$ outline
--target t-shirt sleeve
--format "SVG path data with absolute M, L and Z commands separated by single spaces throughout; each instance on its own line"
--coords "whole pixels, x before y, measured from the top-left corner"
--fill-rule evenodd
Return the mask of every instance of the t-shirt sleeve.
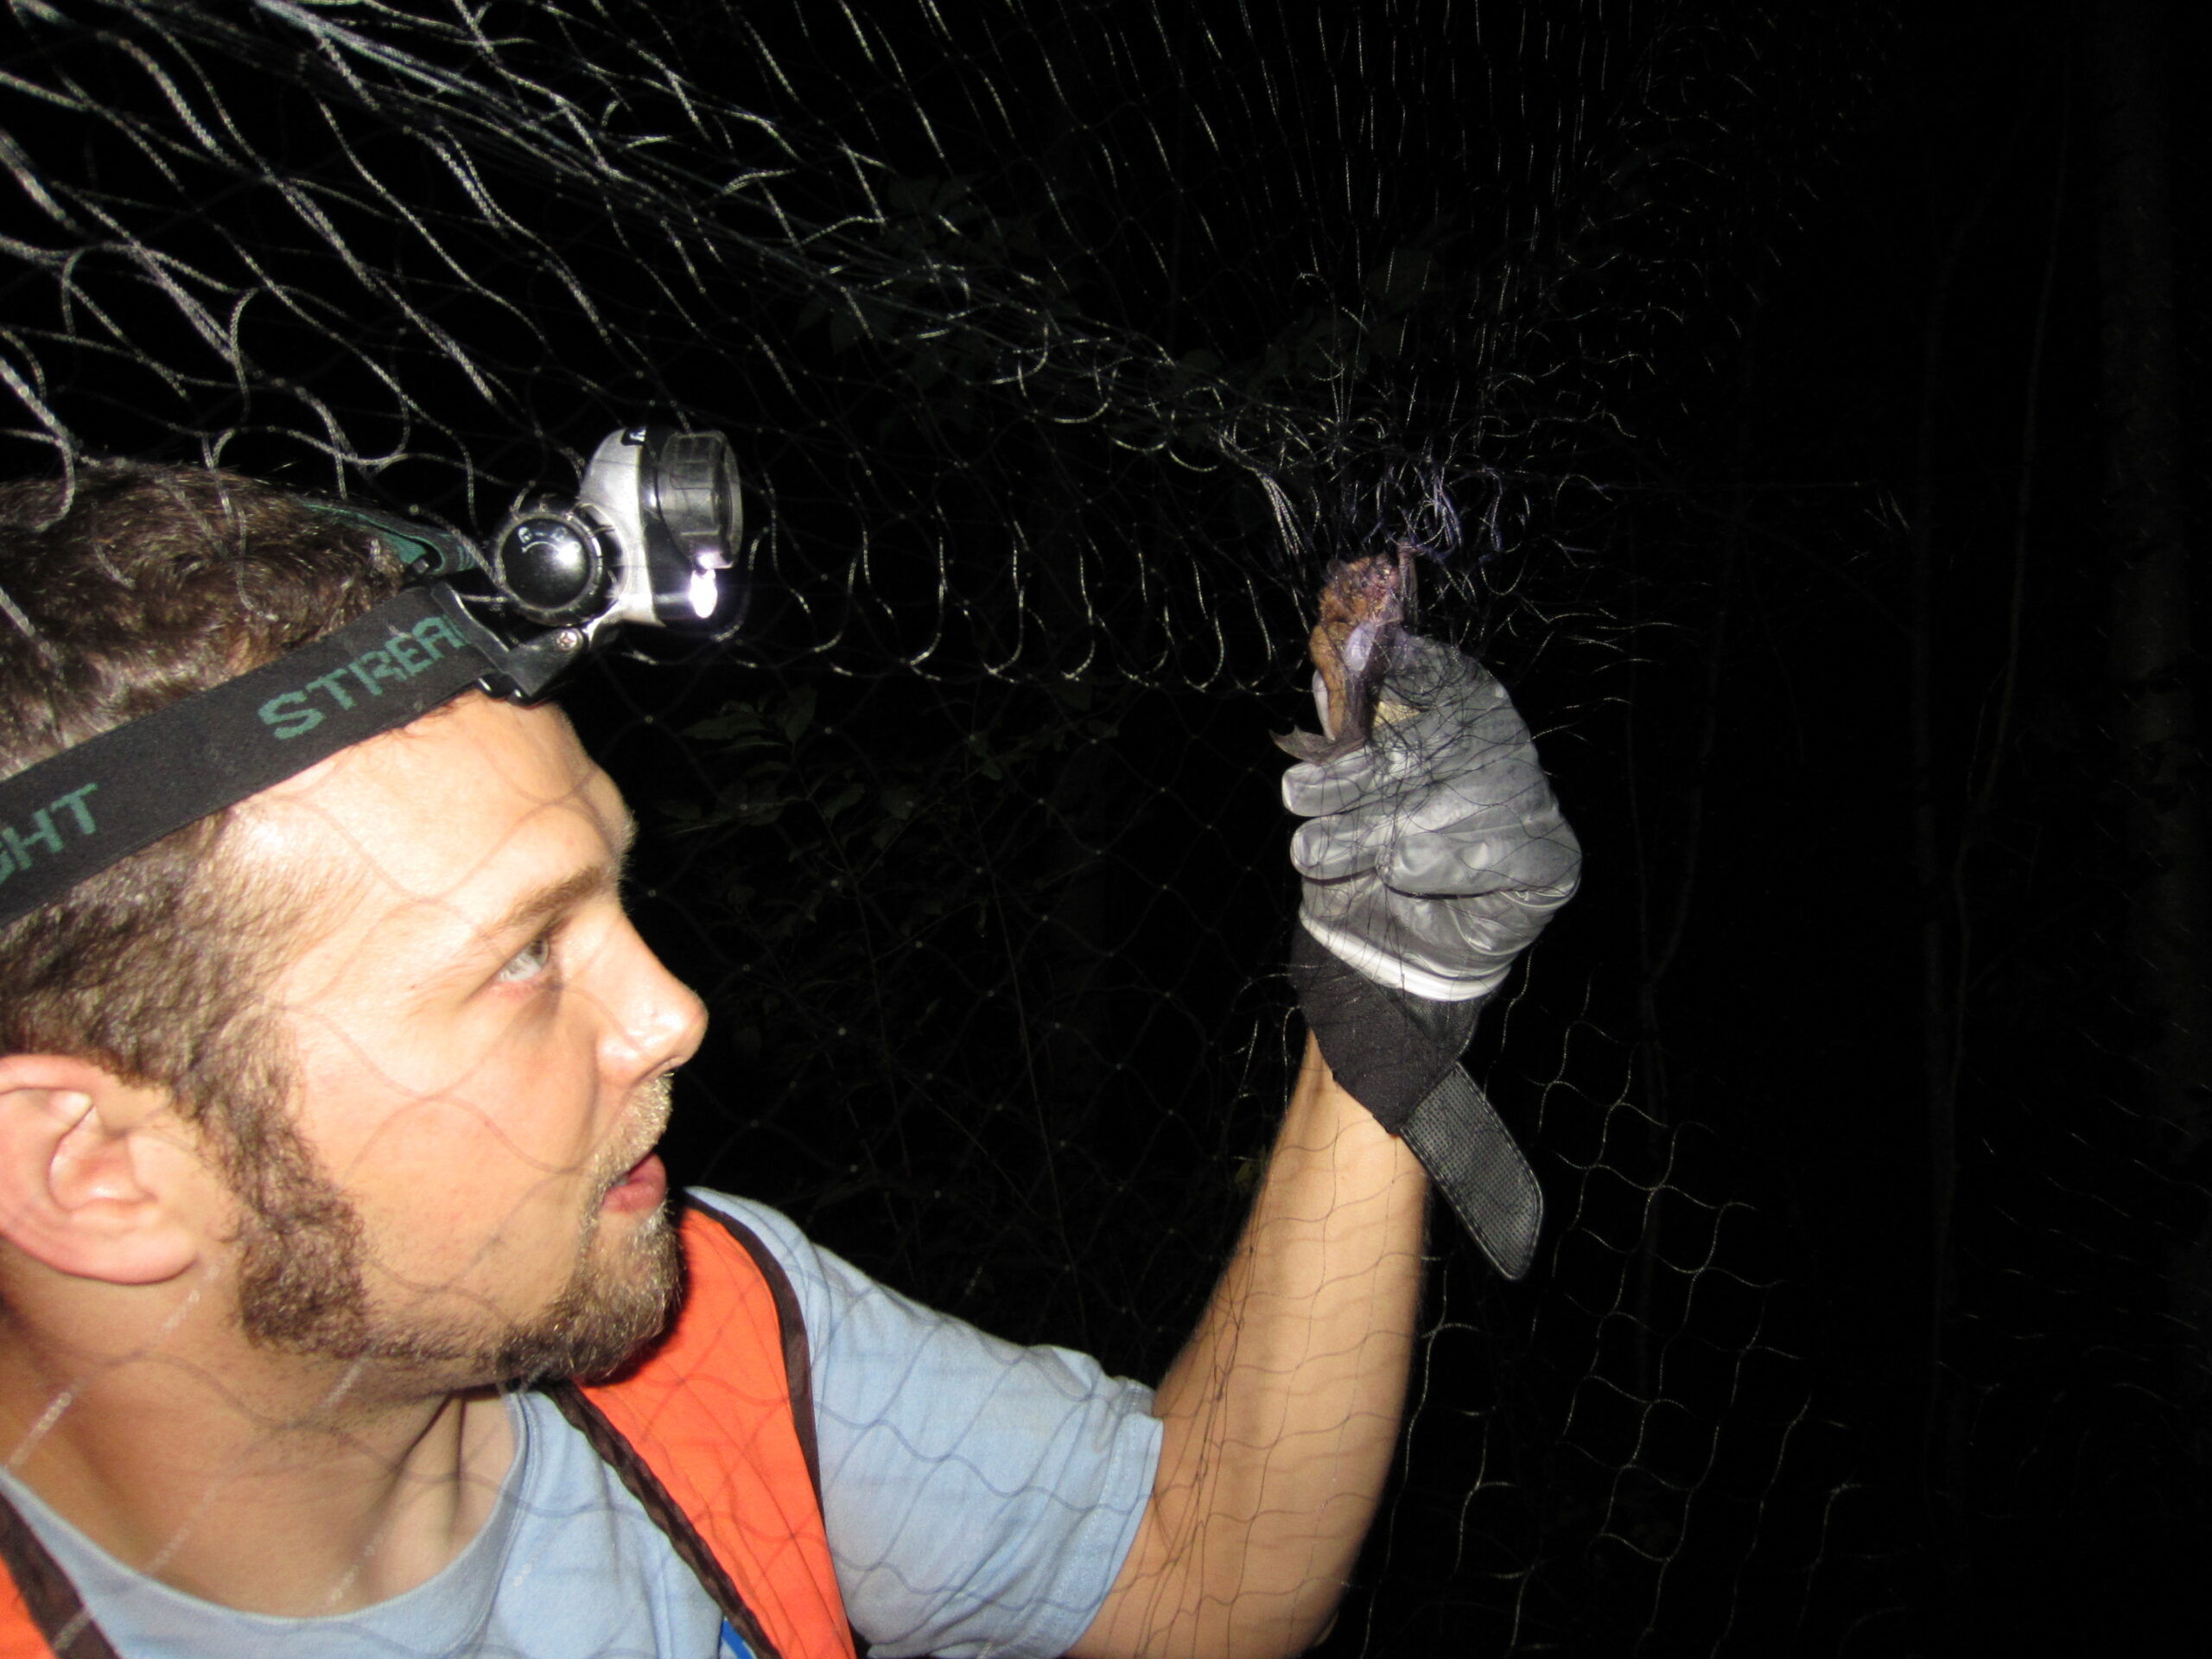
M 1161 1440 L 1148 1388 L 1106 1376 L 1090 1357 L 1053 1346 L 1017 1347 L 887 1289 L 831 1253 L 813 1246 L 785 1216 L 754 1202 L 696 1190 L 691 1196 L 741 1220 L 759 1236 L 787 1272 L 809 1331 L 827 1535 L 849 1617 L 879 1659 L 934 1654 L 954 1659 L 1062 1654 L 1089 1627 L 1125 1558 L 1148 1499 Z

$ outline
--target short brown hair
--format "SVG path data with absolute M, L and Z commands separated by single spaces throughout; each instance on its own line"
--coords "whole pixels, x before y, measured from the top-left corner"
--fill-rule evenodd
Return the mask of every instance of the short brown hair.
M 257 481 L 211 469 L 104 463 L 79 469 L 72 480 L 25 480 L 0 486 L 0 777 L 264 663 L 353 620 L 400 588 L 399 563 L 368 533 Z M 203 1122 L 251 1201 L 257 1145 L 286 1130 L 267 1110 L 289 1071 L 270 1021 L 257 1014 L 283 906 L 224 855 L 229 810 L 178 830 L 0 929 L 0 1052 L 61 1052 L 99 1062 L 128 1082 L 167 1089 L 188 1118 Z

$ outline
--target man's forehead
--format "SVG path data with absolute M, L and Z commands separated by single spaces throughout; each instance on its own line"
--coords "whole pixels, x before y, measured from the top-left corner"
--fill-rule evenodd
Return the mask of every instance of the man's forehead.
M 343 892 L 383 925 L 405 919 L 435 931 L 442 916 L 449 925 L 483 928 L 497 925 L 532 887 L 619 858 L 632 832 L 628 817 L 612 781 L 587 757 L 564 718 L 551 708 L 524 709 L 473 693 L 407 727 L 362 744 L 250 802 L 242 825 L 251 855 L 337 897 Z M 326 931 L 343 926 L 334 912 L 323 918 Z

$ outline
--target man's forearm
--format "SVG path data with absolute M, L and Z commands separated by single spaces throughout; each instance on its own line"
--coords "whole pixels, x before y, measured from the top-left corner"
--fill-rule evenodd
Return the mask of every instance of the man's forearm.
M 1149 1513 L 1104 1610 L 1076 1650 L 1080 1655 L 1262 1656 L 1300 1653 L 1325 1630 L 1379 1500 L 1400 1427 L 1421 1284 L 1426 1181 L 1413 1155 L 1337 1084 L 1309 1039 L 1304 1065 L 1245 1232 L 1192 1339 L 1160 1385 L 1154 1408 L 1166 1433 Z

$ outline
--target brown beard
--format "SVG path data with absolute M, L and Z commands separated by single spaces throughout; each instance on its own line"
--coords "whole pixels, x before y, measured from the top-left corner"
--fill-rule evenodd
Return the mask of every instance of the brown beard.
M 665 1325 L 680 1281 L 680 1251 L 665 1206 L 640 1224 L 610 1259 L 602 1259 L 600 1201 L 645 1154 L 667 1117 L 667 1082 L 656 1079 L 634 1119 L 642 1128 L 601 1159 L 567 1281 L 552 1302 L 534 1318 L 504 1324 L 414 1321 L 376 1309 L 369 1292 L 367 1230 L 353 1199 L 324 1173 L 305 1141 L 287 1123 L 283 1133 L 263 1132 L 251 1183 L 234 1181 L 245 1217 L 239 1236 L 238 1320 L 245 1336 L 256 1344 L 307 1357 L 395 1367 L 446 1389 L 601 1375 L 612 1370 Z

